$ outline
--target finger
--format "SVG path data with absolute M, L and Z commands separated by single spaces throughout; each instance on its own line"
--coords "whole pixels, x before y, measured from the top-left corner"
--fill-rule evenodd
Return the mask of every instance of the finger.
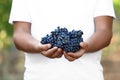
M 51 44 L 46 44 L 42 45 L 44 44 L 39 44 L 39 49 L 40 51 L 44 51 L 48 50 L 51 46 Z
M 80 45 L 82 48 L 87 49 L 88 47 L 88 43 L 84 42 L 81 42 Z
M 52 55 L 56 53 L 54 52 L 56 52 L 58 48 L 56 47 L 53 48 L 48 50 L 44 52 L 41 53 L 47 57 L 52 58 Z
M 73 58 L 77 59 L 81 57 L 85 52 L 84 48 L 83 50 L 82 48 L 81 50 L 75 53 L 68 53 L 67 55 Z
M 58 58 L 62 57 L 63 53 L 63 50 L 59 48 L 61 50 L 57 53 L 59 53 L 57 57 Z
M 63 53 L 62 49 L 58 48 L 58 49 L 55 53 L 55 55 L 54 53 L 52 57 L 55 58 L 60 58 L 63 54 Z
M 70 61 L 74 61 L 76 59 L 72 57 L 71 57 L 68 55 L 66 54 L 68 53 L 64 53 L 64 57 L 68 60 Z

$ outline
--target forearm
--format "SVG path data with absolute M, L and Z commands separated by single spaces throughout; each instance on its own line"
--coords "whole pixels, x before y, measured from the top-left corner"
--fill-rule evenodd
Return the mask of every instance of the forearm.
M 106 32 L 103 30 L 104 31 L 95 32 L 86 42 L 88 43 L 88 47 L 86 52 L 94 52 L 104 48 L 110 44 L 112 36 L 112 32 Z
M 110 44 L 112 36 L 112 28 L 113 18 L 109 16 L 102 16 L 104 17 L 99 17 L 95 18 L 95 31 L 93 35 L 86 41 L 88 43 L 88 47 L 87 52 L 94 52 L 104 48 Z
M 43 49 L 41 47 L 45 48 L 40 44 L 40 42 L 33 37 L 32 38 L 31 31 L 31 24 L 26 22 L 22 22 L 16 21 L 14 23 L 14 30 L 13 37 L 16 48 L 23 51 L 32 53 L 33 52 L 40 52 L 40 49 Z
M 99 50 L 104 48 L 110 44 L 112 36 L 112 26 L 113 18 L 109 16 L 98 16 L 100 17 L 96 17 L 94 20 L 96 21 L 94 21 L 95 25 L 93 26 L 95 26 L 95 30 L 93 34 L 90 38 L 85 41 L 80 43 L 81 48 L 78 52 L 74 53 L 69 52 L 71 53 L 64 53 L 65 58 L 70 61 L 73 61 L 79 58 L 85 54 L 83 53 L 88 53 L 95 52 Z
M 17 49 L 27 52 L 39 52 L 38 48 L 38 44 L 40 44 L 38 40 L 34 39 L 31 35 L 26 33 L 27 34 L 20 33 L 22 34 L 16 33 L 14 35 L 14 42 Z M 21 35 L 22 35 L 22 36 L 21 37 Z

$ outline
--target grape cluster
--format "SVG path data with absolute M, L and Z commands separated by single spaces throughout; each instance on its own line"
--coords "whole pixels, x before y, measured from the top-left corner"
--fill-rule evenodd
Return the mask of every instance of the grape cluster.
M 81 42 L 83 42 L 83 37 L 82 39 L 83 32 L 80 30 L 77 31 L 73 30 L 69 32 L 67 29 L 68 28 L 60 28 L 58 25 L 57 30 L 56 28 L 53 32 L 52 30 L 50 35 L 48 34 L 44 37 L 41 39 L 41 43 L 44 44 L 50 43 L 52 46 L 51 48 L 56 46 L 62 49 L 67 52 L 75 52 L 79 50 L 81 48 L 79 44 Z

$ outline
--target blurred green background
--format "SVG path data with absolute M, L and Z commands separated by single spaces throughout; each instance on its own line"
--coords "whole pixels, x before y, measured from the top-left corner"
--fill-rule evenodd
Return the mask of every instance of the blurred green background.
M 11 26 L 8 22 L 10 12 L 11 4 L 11 0 L 0 0 L 0 80 L 22 80 L 24 68 L 24 56 L 23 52 L 18 51 L 15 47 L 13 43 L 12 35 L 13 31 L 12 24 Z M 114 2 L 114 6 L 115 10 L 116 18 L 114 21 L 113 26 L 113 37 L 110 45 L 104 49 L 103 50 L 102 62 L 101 62 L 103 66 L 104 70 L 104 72 L 105 80 L 120 80 L 120 48 L 120 0 L 113 0 Z

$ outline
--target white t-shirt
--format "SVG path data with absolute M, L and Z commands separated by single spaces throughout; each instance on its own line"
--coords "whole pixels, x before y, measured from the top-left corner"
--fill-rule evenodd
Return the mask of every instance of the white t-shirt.
M 31 32 L 33 37 L 40 41 L 42 36 L 43 37 L 47 34 L 48 34 L 59 26 L 68 28 L 69 31 L 74 29 L 77 30 L 81 30 L 84 32 L 83 37 L 84 41 L 90 37 L 94 32 L 94 18 L 98 16 L 110 16 L 115 17 L 112 0 L 13 0 L 10 17 L 9 22 L 11 23 L 14 21 L 21 21 L 30 22 L 31 24 Z M 70 62 L 63 57 L 58 59 L 52 59 L 42 56 L 44 55 L 38 54 L 33 54 L 25 53 L 25 69 L 24 80 L 104 80 L 103 77 L 103 72 L 102 67 L 100 63 L 101 59 L 101 51 L 96 51 L 98 52 L 84 54 L 82 57 L 72 62 Z

